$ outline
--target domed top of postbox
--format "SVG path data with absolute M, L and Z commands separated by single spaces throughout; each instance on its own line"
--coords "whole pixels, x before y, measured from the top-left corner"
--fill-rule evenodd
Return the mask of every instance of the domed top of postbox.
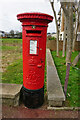
M 33 12 L 35 13 L 22 13 L 17 15 L 17 19 L 21 21 L 20 22 L 24 23 L 25 22 L 41 22 L 45 23 L 49 24 L 47 23 L 52 22 L 53 18 L 53 17 L 47 14 L 41 13 L 37 13 Z

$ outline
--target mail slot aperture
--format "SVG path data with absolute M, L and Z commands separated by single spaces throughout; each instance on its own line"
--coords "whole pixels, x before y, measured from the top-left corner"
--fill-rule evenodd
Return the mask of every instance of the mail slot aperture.
M 38 30 L 26 30 L 26 35 L 29 36 L 41 36 L 42 31 Z
M 29 34 L 41 34 L 41 31 L 37 30 L 26 30 L 26 33 Z

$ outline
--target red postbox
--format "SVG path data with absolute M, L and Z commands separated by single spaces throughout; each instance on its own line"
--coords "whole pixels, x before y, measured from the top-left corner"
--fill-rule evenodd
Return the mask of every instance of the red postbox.
M 17 15 L 17 19 L 21 21 L 19 22 L 22 22 L 22 31 L 23 47 L 23 89 L 22 87 L 23 95 L 23 101 L 25 105 L 26 106 L 30 108 L 34 108 L 38 107 L 43 104 L 44 98 L 44 78 L 45 62 L 46 47 L 46 43 L 47 31 L 48 23 L 52 21 L 53 19 L 53 17 L 49 15 L 41 13 L 22 13 Z

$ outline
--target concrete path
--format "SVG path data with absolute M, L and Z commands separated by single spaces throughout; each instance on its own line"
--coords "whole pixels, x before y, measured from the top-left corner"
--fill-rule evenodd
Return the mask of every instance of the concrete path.
M 40 108 L 38 109 L 29 109 L 27 108 L 23 105 L 21 105 L 17 107 L 12 107 L 4 105 L 3 104 L 2 111 L 2 117 L 5 118 L 27 118 L 25 119 L 30 118 L 32 118 L 32 119 L 33 120 L 33 118 L 72 118 L 76 118 L 74 120 L 79 117 L 80 113 L 80 111 L 70 111 L 72 110 L 67 111 L 63 110 L 61 111 L 49 110 Z M 42 119 L 45 120 L 47 119 Z

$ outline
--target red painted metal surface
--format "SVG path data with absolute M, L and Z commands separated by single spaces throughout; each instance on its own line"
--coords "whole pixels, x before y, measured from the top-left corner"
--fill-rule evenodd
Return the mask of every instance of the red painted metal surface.
M 46 46 L 47 29 L 48 23 L 52 21 L 53 17 L 49 15 L 41 13 L 22 13 L 17 15 L 17 19 L 21 21 L 19 22 L 22 22 L 22 28 L 23 32 L 22 30 L 23 47 L 23 86 L 28 89 L 33 90 L 34 90 L 38 89 L 43 88 L 44 84 L 44 78 L 45 62 Z

